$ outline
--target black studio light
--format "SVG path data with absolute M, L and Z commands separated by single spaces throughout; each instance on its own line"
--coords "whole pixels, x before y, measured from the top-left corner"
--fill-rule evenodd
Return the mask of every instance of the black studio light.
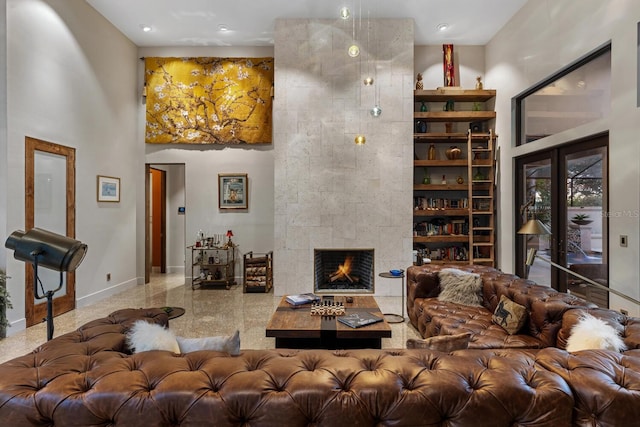
M 34 295 L 36 299 L 47 299 L 47 339 L 50 340 L 53 336 L 53 295 L 63 287 L 63 272 L 73 272 L 83 260 L 87 251 L 87 245 L 71 238 L 38 228 L 34 228 L 26 232 L 19 230 L 13 232 L 6 240 L 5 247 L 14 251 L 14 259 L 33 264 L 34 274 Z M 60 272 L 60 283 L 56 289 L 45 291 L 44 287 L 38 277 L 38 266 Z

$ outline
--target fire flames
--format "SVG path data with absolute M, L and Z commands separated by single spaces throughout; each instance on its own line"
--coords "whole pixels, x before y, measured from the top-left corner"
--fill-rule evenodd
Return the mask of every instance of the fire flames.
M 358 282 L 359 278 L 352 275 L 351 273 L 353 261 L 353 256 L 347 256 L 343 264 L 339 265 L 336 271 L 332 272 L 330 276 L 330 281 L 333 282 L 340 280 L 344 281 L 348 281 L 351 283 Z

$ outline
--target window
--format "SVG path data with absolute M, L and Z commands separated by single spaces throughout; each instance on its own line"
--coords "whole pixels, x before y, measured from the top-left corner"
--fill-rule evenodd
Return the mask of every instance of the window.
M 611 54 L 611 43 L 607 44 L 564 68 L 548 78 L 515 97 L 517 145 L 525 144 L 608 116 L 610 110 Z

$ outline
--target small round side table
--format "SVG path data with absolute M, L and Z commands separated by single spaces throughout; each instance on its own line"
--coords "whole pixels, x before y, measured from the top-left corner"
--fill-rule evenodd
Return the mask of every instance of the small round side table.
M 384 278 L 401 279 L 402 293 L 402 315 L 387 313 L 383 314 L 385 320 L 389 323 L 402 323 L 405 321 L 404 312 L 404 283 L 405 273 L 401 269 L 402 273 L 398 275 L 394 275 L 389 272 L 383 272 L 379 273 L 379 276 Z
M 174 319 L 181 316 L 185 313 L 185 309 L 181 307 L 174 307 L 166 306 L 164 307 L 160 307 L 160 310 L 161 309 L 167 313 L 168 317 L 169 320 Z

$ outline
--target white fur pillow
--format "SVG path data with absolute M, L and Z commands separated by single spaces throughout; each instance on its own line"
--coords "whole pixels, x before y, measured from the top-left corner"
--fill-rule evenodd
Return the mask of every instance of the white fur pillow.
M 566 351 L 573 352 L 589 349 L 604 349 L 619 352 L 627 350 L 623 340 L 614 328 L 603 320 L 597 318 L 589 314 L 585 314 L 571 330 L 571 334 L 567 342 Z
M 451 302 L 471 306 L 482 306 L 482 300 L 481 296 L 482 286 L 482 281 L 480 275 L 453 268 L 446 268 L 439 271 L 438 275 L 439 279 L 440 289 L 439 300 L 445 302 Z
M 175 353 L 180 353 L 180 348 L 174 334 L 169 330 L 158 324 L 153 324 L 143 320 L 137 320 L 132 326 L 126 336 L 128 346 L 136 353 L 154 350 L 162 350 L 171 351 Z
M 234 334 L 230 336 L 204 337 L 205 338 L 189 338 L 177 337 L 178 344 L 182 353 L 203 350 L 212 350 L 226 352 L 232 355 L 238 355 L 240 351 L 240 343 L 239 332 L 237 329 Z

